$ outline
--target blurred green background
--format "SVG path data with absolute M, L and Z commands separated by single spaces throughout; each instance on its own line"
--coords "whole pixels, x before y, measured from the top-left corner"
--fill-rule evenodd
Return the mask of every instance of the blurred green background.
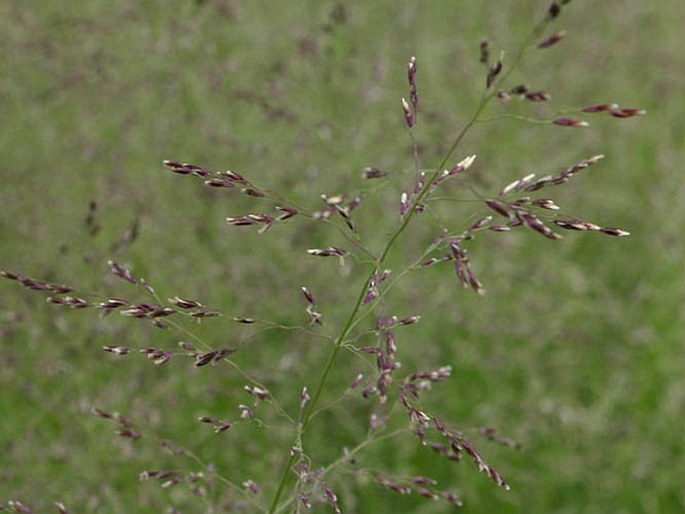
M 353 260 L 344 267 L 306 256 L 303 249 L 347 243 L 328 226 L 297 217 L 260 237 L 252 228 L 227 228 L 224 217 L 271 210 L 271 203 L 202 187 L 199 181 L 165 172 L 160 161 L 169 158 L 237 172 L 314 210 L 322 193 L 362 194 L 365 201 L 355 214 L 364 240 L 376 251 L 397 222 L 397 198 L 412 181 L 411 144 L 398 103 L 406 91 L 406 59 L 416 55 L 422 110 L 416 132 L 423 166 L 433 168 L 479 100 L 484 80 L 477 44 L 486 36 L 511 55 L 548 3 L 530 0 L 416 2 L 381 0 L 372 2 L 183 0 L 138 2 L 6 0 L 0 4 L 0 102 L 3 129 L 0 133 L 0 268 L 75 286 L 89 298 L 146 296 L 107 272 L 107 259 L 123 263 L 152 284 L 163 298 L 178 295 L 197 299 L 227 315 L 191 328 L 213 346 L 238 346 L 234 361 L 269 387 L 293 416 L 303 384 L 312 388 L 329 348 L 327 342 L 296 331 L 266 331 L 230 323 L 230 316 L 251 316 L 293 325 L 308 323 L 299 286 L 310 287 L 325 318 L 324 333 L 334 334 L 353 303 L 367 267 Z M 479 154 L 471 173 L 475 189 L 486 197 L 527 172 L 546 174 L 600 152 L 608 158 L 551 193 L 570 215 L 631 231 L 631 238 L 614 239 L 595 234 L 569 233 L 558 243 L 525 231 L 481 237 L 469 249 L 474 268 L 490 293 L 481 298 L 459 287 L 448 265 L 411 275 L 389 298 L 389 313 L 423 315 L 422 323 L 396 331 L 403 372 L 452 364 L 453 377 L 426 394 L 426 406 L 460 429 L 513 486 L 509 493 L 497 488 L 469 462 L 445 463 L 408 435 L 360 454 L 360 464 L 399 477 L 427 473 L 464 498 L 464 512 L 647 513 L 684 512 L 685 336 L 682 223 L 685 218 L 685 182 L 682 177 L 685 105 L 682 89 L 685 10 L 680 0 L 662 0 L 658 3 L 573 0 L 552 27 L 569 30 L 567 38 L 554 49 L 531 52 L 511 79 L 552 93 L 552 105 L 497 104 L 488 111 L 550 115 L 554 110 L 611 101 L 648 110 L 646 118 L 618 120 L 596 114 L 584 130 L 506 122 L 477 125 L 455 155 Z M 100 349 L 105 344 L 173 349 L 181 336 L 116 314 L 102 320 L 92 310 L 70 311 L 45 304 L 43 297 L 4 280 L 0 284 L 0 503 L 17 499 L 43 513 L 59 500 L 76 512 L 163 512 L 171 505 L 183 512 L 251 512 L 230 489 L 217 482 L 205 501 L 191 494 L 186 484 L 166 489 L 136 480 L 143 469 L 199 470 L 197 462 L 165 452 L 158 442 L 168 437 L 237 484 L 253 478 L 270 499 L 293 435 L 264 407 L 257 410 L 269 427 L 241 423 L 219 437 L 195 419 L 202 414 L 235 419 L 237 405 L 252 401 L 242 390 L 245 380 L 229 366 L 196 369 L 180 357 L 157 369 L 138 354 L 116 359 Z M 325 465 L 363 438 L 375 402 L 353 397 L 315 419 L 308 442 L 314 466 Z M 449 512 L 445 504 L 379 489 L 362 473 L 329 476 L 345 512 Z M 429 215 L 419 217 L 390 258 L 393 270 L 411 261 L 437 233 Z M 454 183 L 445 190 L 462 201 L 436 207 L 452 228 L 466 227 L 482 209 L 470 191 Z M 93 406 L 131 416 L 144 437 L 134 443 L 114 436 L 116 425 L 88 413 Z M 338 397 L 357 372 L 369 372 L 360 359 L 344 354 L 336 366 L 328 400 Z M 477 435 L 483 425 L 522 443 L 520 451 L 499 446 Z M 361 181 L 361 169 L 369 165 L 393 172 L 384 182 Z M 124 235 L 135 225 L 140 235 L 130 243 Z

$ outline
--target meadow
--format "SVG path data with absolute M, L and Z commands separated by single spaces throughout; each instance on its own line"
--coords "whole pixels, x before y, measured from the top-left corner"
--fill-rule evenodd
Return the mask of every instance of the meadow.
M 43 295 L 0 280 L 0 506 L 17 500 L 39 512 L 55 512 L 59 501 L 73 512 L 256 512 L 234 488 L 213 477 L 201 482 L 206 496 L 195 495 L 188 483 L 162 488 L 157 480 L 138 481 L 143 470 L 211 471 L 237 484 L 254 479 L 268 504 L 276 489 L 293 436 L 271 411 L 245 393 L 245 373 L 266 385 L 288 412 L 296 413 L 302 385 L 313 385 L 328 354 L 328 341 L 308 332 L 332 333 L 345 322 L 369 268 L 363 259 L 316 259 L 303 250 L 349 244 L 340 229 L 296 216 L 260 235 L 253 227 L 228 227 L 224 218 L 271 209 L 260 199 L 212 188 L 163 168 L 165 158 L 217 169 L 231 169 L 313 211 L 322 208 L 321 195 L 344 193 L 364 199 L 353 217 L 369 248 L 378 251 L 397 223 L 400 192 L 412 184 L 414 156 L 399 98 L 407 96 L 407 60 L 416 55 L 421 108 L 414 133 L 422 166 L 434 168 L 480 100 L 486 80 L 478 45 L 487 36 L 495 54 L 512 55 L 550 2 L 533 0 L 407 2 L 265 1 L 198 0 L 27 2 L 11 0 L 0 3 L 0 104 L 4 126 L 0 134 L 0 269 L 77 287 L 87 298 L 146 297 L 145 289 L 114 277 L 106 264 L 111 259 L 147 280 L 161 298 L 193 298 L 224 315 L 181 324 L 182 332 L 159 329 L 142 320 L 47 304 Z M 679 0 L 654 2 L 572 0 L 552 26 L 568 35 L 552 48 L 528 52 L 510 80 L 551 92 L 551 102 L 492 104 L 487 114 L 506 112 L 544 117 L 559 110 L 606 102 L 644 109 L 647 116 L 622 119 L 589 114 L 587 128 L 529 124 L 511 119 L 478 123 L 462 142 L 454 161 L 476 153 L 467 188 L 455 181 L 434 205 L 435 218 L 466 226 L 488 212 L 480 200 L 527 173 L 547 174 L 599 153 L 606 158 L 553 193 L 556 201 L 576 217 L 630 230 L 630 238 L 566 230 L 562 241 L 550 241 L 531 231 L 484 234 L 468 250 L 487 295 L 462 289 L 449 265 L 438 264 L 410 274 L 388 295 L 387 312 L 422 316 L 419 323 L 396 330 L 402 371 L 452 365 L 452 377 L 432 386 L 424 403 L 466 434 L 512 488 L 498 488 L 467 459 L 457 463 L 438 458 L 411 436 L 384 440 L 358 453 L 358 465 L 373 473 L 346 468 L 328 477 L 345 513 L 452 512 L 455 507 L 382 488 L 371 479 L 375 472 L 395 476 L 429 475 L 463 499 L 463 513 L 685 513 L 685 365 L 685 289 L 682 228 L 685 217 L 685 97 L 682 93 L 685 10 Z M 343 353 L 335 365 L 323 402 L 331 407 L 314 418 L 306 441 L 316 466 L 325 466 L 364 438 L 378 403 L 344 391 L 357 373 L 374 374 L 358 355 Z M 230 365 L 197 367 L 181 355 L 157 367 L 137 351 L 150 346 L 171 349 L 191 336 L 237 350 Z M 396 270 L 414 260 L 439 231 L 432 213 L 424 213 L 393 250 L 386 266 Z M 259 422 L 240 423 L 217 435 L 198 416 L 233 417 L 242 403 L 256 408 Z M 92 414 L 93 407 L 130 417 L 141 439 L 116 436 L 117 424 Z M 313 291 L 323 327 L 309 327 L 301 286 Z M 481 434 L 483 426 L 521 444 L 519 449 L 496 443 Z M 389 173 L 381 180 L 363 180 L 367 165 Z M 273 326 L 233 323 L 233 316 L 268 320 Z M 133 349 L 121 357 L 102 349 L 111 344 Z M 398 415 L 389 430 L 408 424 Z M 311 512 L 331 512 L 323 503 Z

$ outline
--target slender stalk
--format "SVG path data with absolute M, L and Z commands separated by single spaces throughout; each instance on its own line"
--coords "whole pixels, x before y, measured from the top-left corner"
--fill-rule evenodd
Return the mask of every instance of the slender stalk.
M 453 143 L 431 176 L 425 183 L 423 188 L 415 198 L 402 223 L 389 240 L 384 248 L 373 269 L 365 281 L 355 304 L 340 334 L 335 340 L 335 344 L 324 367 L 314 394 L 301 421 L 299 432 L 304 433 L 324 389 L 330 372 L 343 343 L 354 325 L 362 304 L 372 277 L 382 265 L 401 234 L 402 234 L 415 214 L 417 207 L 428 192 L 433 182 L 442 171 L 445 165 L 485 107 L 490 97 L 483 95 L 475 112 L 456 137 Z M 291 454 L 286 464 L 280 482 L 268 514 L 274 514 L 284 489 L 290 469 L 295 459 L 295 454 Z
M 401 428 L 375 437 L 371 437 L 358 444 L 355 448 L 351 449 L 343 456 L 332 462 L 327 466 L 323 470 L 319 476 L 320 479 L 324 477 L 332 471 L 336 467 L 346 460 L 355 456 L 365 449 L 374 444 L 394 437 L 400 434 L 408 432 L 407 428 Z M 291 503 L 296 500 L 292 497 L 280 507 L 277 512 L 283 511 Z
M 347 336 L 359 320 L 358 316 L 369 285 L 373 277 L 381 267 L 399 238 L 408 226 L 416 212 L 416 207 L 421 204 L 431 188 L 433 183 L 441 173 L 461 142 L 472 127 L 478 121 L 481 114 L 487 105 L 496 95 L 494 87 L 492 91 L 484 90 L 478 105 L 471 117 L 457 134 L 453 142 L 444 156 L 413 201 L 400 225 L 391 236 L 380 255 L 376 260 L 374 268 L 369 274 L 362 287 L 356 302 L 345 323 L 339 335 L 324 367 L 314 394 L 303 416 L 298 429 L 298 438 L 304 433 L 324 389 L 330 372 L 338 354 L 343 346 Z M 546 19 L 538 23 L 526 39 L 514 59 L 513 64 L 501 78 L 495 82 L 500 83 L 507 78 L 520 62 L 526 49 L 530 44 L 541 32 L 546 23 Z M 268 512 L 272 514 L 276 511 L 290 471 L 295 459 L 295 453 L 292 451 L 286 464 L 278 487 L 270 508 Z
M 380 256 L 374 273 L 382 264 L 399 237 L 404 231 L 416 212 L 416 208 L 422 201 L 430 189 L 435 180 L 441 172 L 452 155 L 469 130 L 475 123 L 491 97 L 484 95 L 481 100 L 475 112 L 458 134 L 453 143 L 433 173 L 426 181 L 423 188 L 415 198 L 406 215 L 402 223 L 389 240 Z
M 301 421 L 299 429 L 299 433 L 303 433 L 311 418 L 314 408 L 319 400 L 325 385 L 327 378 L 335 360 L 353 324 L 355 318 L 362 304 L 370 280 L 374 273 L 371 273 L 361 289 L 359 297 L 340 334 L 336 339 L 334 347 L 330 354 L 322 372 L 319 382 L 312 399 L 309 403 Z M 296 455 L 292 452 L 285 466 L 282 477 L 268 513 L 273 514 L 278 506 L 278 502 L 282 493 L 291 467 Z

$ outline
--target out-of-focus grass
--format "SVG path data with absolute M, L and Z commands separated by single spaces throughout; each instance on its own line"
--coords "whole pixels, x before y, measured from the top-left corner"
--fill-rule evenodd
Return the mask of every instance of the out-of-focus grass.
M 351 273 L 303 256 L 302 249 L 341 242 L 333 233 L 297 219 L 262 236 L 223 225 L 224 216 L 258 211 L 265 206 L 249 199 L 202 189 L 196 181 L 161 170 L 164 157 L 234 170 L 313 209 L 320 193 L 361 192 L 367 198 L 359 214 L 361 232 L 376 246 L 395 224 L 397 193 L 411 181 L 411 152 L 397 100 L 405 92 L 405 63 L 416 54 L 423 111 L 418 128 L 424 166 L 433 166 L 478 99 L 483 80 L 476 53 L 481 36 L 508 50 L 525 35 L 546 2 L 451 3 L 377 2 L 341 7 L 334 2 L 150 2 L 140 5 L 95 1 L 60 4 L 9 1 L 0 6 L 4 56 L 0 70 L 2 184 L 0 188 L 0 266 L 106 295 L 132 296 L 131 289 L 109 277 L 104 263 L 113 257 L 150 281 L 163 297 L 178 295 L 197 298 L 228 313 L 306 324 L 298 288 L 305 283 L 315 292 L 329 328 L 341 321 L 359 286 L 360 264 Z M 389 303 L 393 311 L 423 314 L 422 324 L 397 332 L 404 369 L 452 363 L 454 378 L 433 389 L 426 402 L 471 437 L 486 457 L 511 482 L 512 492 L 499 491 L 467 461 L 455 466 L 433 458 L 412 439 L 394 441 L 360 457 L 362 463 L 399 474 L 431 474 L 464 496 L 467 512 L 678 512 L 685 509 L 681 480 L 685 467 L 681 429 L 684 421 L 682 236 L 684 182 L 681 176 L 684 100 L 680 91 L 683 8 L 674 0 L 664 0 L 658 8 L 635 2 L 575 2 L 566 7 L 557 25 L 570 31 L 560 47 L 532 54 L 515 77 L 552 92 L 555 109 L 609 100 L 650 111 L 640 121 L 595 117 L 586 131 L 502 123 L 480 125 L 465 142 L 461 154 L 477 153 L 476 186 L 486 196 L 526 172 L 546 173 L 600 152 L 608 158 L 554 194 L 566 209 L 580 217 L 629 229 L 633 237 L 620 240 L 573 232 L 556 244 L 526 232 L 480 239 L 471 249 L 472 261 L 490 293 L 482 299 L 460 289 L 448 269 L 430 269 L 410 278 Z M 170 503 L 188 512 L 202 509 L 181 491 L 135 481 L 142 469 L 195 469 L 195 463 L 162 452 L 158 439 L 171 438 L 238 483 L 253 477 L 269 492 L 292 435 L 241 425 L 219 437 L 194 421 L 199 414 L 233 417 L 238 403 L 246 403 L 242 378 L 226 367 L 194 370 L 181 358 L 157 369 L 137 356 L 113 360 L 99 348 L 105 344 L 171 347 L 179 337 L 113 316 L 101 321 L 90 311 L 67 312 L 43 304 L 41 297 L 4 282 L 1 297 L 0 502 L 18 498 L 41 512 L 57 499 L 82 512 L 159 512 Z M 310 386 L 327 350 L 325 342 L 282 330 L 248 340 L 235 359 L 293 407 L 303 384 Z M 314 418 L 309 450 L 323 465 L 364 434 L 371 406 L 347 399 L 330 417 Z M 444 512 L 441 505 L 380 490 L 358 477 L 331 480 L 345 499 L 345 512 Z M 91 406 L 120 411 L 137 420 L 145 436 L 133 445 L 114 437 L 115 425 L 87 414 Z M 235 344 L 253 332 L 221 318 L 196 327 L 204 338 L 218 346 Z M 520 451 L 495 446 L 475 434 L 485 424 L 523 443 Z M 432 233 L 425 229 L 406 237 L 392 264 L 412 258 Z M 367 164 L 394 171 L 386 184 L 362 184 L 358 173 Z M 344 356 L 336 370 L 337 383 L 347 383 L 360 369 L 357 360 Z M 442 209 L 457 221 L 473 211 L 469 201 Z M 141 233 L 130 246 L 116 244 L 136 219 Z M 94 223 L 86 224 L 91 200 L 97 203 Z M 474 197 L 452 185 L 449 192 L 466 200 Z

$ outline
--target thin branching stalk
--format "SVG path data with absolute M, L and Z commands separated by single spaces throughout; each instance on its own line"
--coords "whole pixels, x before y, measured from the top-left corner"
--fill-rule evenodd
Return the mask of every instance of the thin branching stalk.
M 495 91 L 490 92 L 486 89 L 483 93 L 475 110 L 467 122 L 457 134 L 451 145 L 439 163 L 426 180 L 422 188 L 414 198 L 411 205 L 398 228 L 393 232 L 360 290 L 357 300 L 344 325 L 324 366 L 311 400 L 308 404 L 298 428 L 298 439 L 302 438 L 325 388 L 330 371 L 349 334 L 359 321 L 368 314 L 370 310 L 360 316 L 360 311 L 363 304 L 363 300 L 373 277 L 382 267 L 391 251 L 400 237 L 408 226 L 431 188 L 434 182 L 442 172 L 448 162 L 472 127 L 478 122 L 481 115 L 488 104 L 496 95 Z M 507 71 L 498 78 L 497 83 L 504 82 L 507 78 L 520 63 L 526 50 L 530 45 L 542 32 L 548 20 L 543 18 L 534 28 L 525 39 Z M 296 457 L 295 452 L 290 452 L 290 456 L 285 465 L 280 481 L 270 508 L 268 512 L 272 514 L 276 511 L 291 469 Z M 415 160 L 416 160 L 416 145 L 413 133 L 411 133 Z M 416 161 L 414 166 L 419 168 Z

